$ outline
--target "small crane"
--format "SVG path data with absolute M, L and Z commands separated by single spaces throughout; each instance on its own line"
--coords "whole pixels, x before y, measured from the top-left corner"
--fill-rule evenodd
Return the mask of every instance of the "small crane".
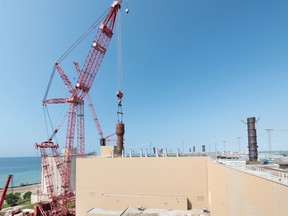
M 3 205 L 5 196 L 7 192 L 10 181 L 12 179 L 13 175 L 8 175 L 8 176 L 5 183 L 2 193 L 1 197 L 0 198 L 0 210 L 1 210 Z

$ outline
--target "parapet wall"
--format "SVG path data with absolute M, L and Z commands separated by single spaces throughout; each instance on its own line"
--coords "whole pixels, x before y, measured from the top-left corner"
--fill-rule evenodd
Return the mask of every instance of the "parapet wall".
M 237 170 L 231 168 L 231 167 L 209 161 L 207 164 L 208 176 L 208 185 L 209 207 L 212 216 L 265 216 L 288 215 L 288 186 L 257 176 Z
M 99 208 L 109 210 L 123 210 L 130 206 L 141 206 L 148 208 L 184 209 L 197 208 L 208 208 L 213 216 L 256 216 L 287 215 L 288 209 L 287 201 L 288 199 L 288 186 L 281 184 L 247 173 L 232 168 L 212 161 L 207 157 L 195 157 L 155 157 L 121 158 L 78 158 L 76 165 L 77 172 L 76 179 L 76 211 L 77 215 L 85 215 L 91 208 Z
M 77 159 L 76 200 L 77 206 L 76 210 L 78 215 L 85 215 L 88 210 L 92 208 L 96 208 L 115 210 L 123 210 L 130 206 L 142 206 L 146 208 L 165 208 L 176 209 L 205 208 L 208 206 L 207 181 L 207 157 L 160 157 L 116 158 L 102 158 L 81 158 Z

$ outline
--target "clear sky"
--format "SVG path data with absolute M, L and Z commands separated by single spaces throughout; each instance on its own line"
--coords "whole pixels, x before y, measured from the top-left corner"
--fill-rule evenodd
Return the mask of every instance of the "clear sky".
M 223 150 L 223 140 L 227 150 L 238 150 L 237 137 L 241 137 L 242 150 L 247 149 L 247 126 L 240 121 L 252 116 L 261 117 L 257 124 L 259 150 L 267 150 L 267 134 L 265 129 L 272 128 L 272 150 L 288 150 L 288 144 L 288 4 L 288 0 L 191 0 L 169 1 L 160 0 L 150 1 L 128 0 L 129 14 L 123 13 L 127 5 L 124 0 L 121 15 L 123 74 L 122 82 L 124 121 L 126 127 L 125 142 L 126 150 L 135 145 L 149 148 L 148 142 L 158 148 L 179 149 L 187 149 L 195 145 L 198 150 L 203 143 L 212 151 L 216 142 L 219 150 Z M 60 0 L 39 1 L 33 0 L 0 0 L 0 72 L 1 76 L 0 137 L 0 156 L 37 156 L 32 144 L 47 140 L 45 121 L 42 106 L 42 101 L 52 70 L 54 62 L 70 47 L 109 6 L 112 1 L 88 0 L 82 1 Z M 96 111 L 105 135 L 113 133 L 117 119 L 116 76 L 117 30 L 115 33 L 90 92 Z M 72 81 L 76 75 L 72 61 L 78 60 L 81 68 L 93 36 L 94 31 L 61 65 Z M 86 151 L 99 151 L 99 138 L 88 107 L 85 108 Z M 65 97 L 70 96 L 59 77 L 56 73 L 48 97 Z M 62 105 L 49 105 L 50 114 L 55 127 L 67 107 Z M 57 136 L 60 147 L 65 145 L 66 122 Z

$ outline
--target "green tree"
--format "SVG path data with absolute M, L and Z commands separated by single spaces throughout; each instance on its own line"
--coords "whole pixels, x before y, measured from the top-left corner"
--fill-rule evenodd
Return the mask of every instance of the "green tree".
M 19 193 L 13 194 L 14 193 L 10 193 L 6 195 L 5 198 L 4 198 L 7 204 L 12 207 L 13 206 L 17 205 L 16 204 L 20 199 L 19 195 L 20 195 Z
M 30 191 L 29 191 L 27 192 L 23 195 L 24 200 L 25 199 L 29 199 L 30 201 L 32 192 Z

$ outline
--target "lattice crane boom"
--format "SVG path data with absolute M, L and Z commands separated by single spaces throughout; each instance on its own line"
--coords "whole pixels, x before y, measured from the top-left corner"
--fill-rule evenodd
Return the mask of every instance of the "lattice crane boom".
M 104 56 L 112 38 L 113 34 L 113 30 L 116 17 L 118 10 L 121 6 L 122 0 L 120 2 L 114 1 L 104 21 L 100 26 L 98 30 L 90 48 L 82 69 L 82 72 L 77 80 L 77 84 L 82 87 L 88 90 L 82 92 L 79 98 L 82 99 L 85 97 L 91 87 L 94 80 L 98 71 Z
M 63 155 L 63 163 L 58 152 L 58 145 L 53 144 L 52 139 L 59 129 L 51 136 L 49 140 L 40 144 L 35 144 L 35 148 L 40 148 L 42 160 L 42 167 L 44 171 L 48 194 L 51 201 L 51 215 L 58 215 L 58 212 L 63 212 L 57 203 L 65 203 L 66 200 L 73 199 L 73 193 L 70 182 L 71 165 L 73 152 L 76 122 L 77 120 L 77 154 L 81 156 L 85 153 L 84 121 L 84 98 L 87 98 L 89 107 L 94 110 L 91 100 L 87 95 L 91 87 L 99 69 L 112 37 L 114 25 L 118 10 L 120 9 L 122 0 L 118 1 L 114 1 L 109 10 L 102 24 L 100 24 L 83 65 L 81 70 L 77 62 L 73 62 L 78 73 L 78 79 L 74 87 L 62 68 L 60 67 L 58 62 L 55 63 L 55 67 L 58 73 L 71 95 L 69 98 L 58 98 L 46 99 L 48 91 L 47 91 L 42 104 L 52 104 L 69 103 L 69 107 L 67 115 L 68 119 L 67 124 L 65 152 Z M 52 178 L 51 170 L 48 164 L 46 149 L 50 148 L 61 177 L 61 194 L 57 196 L 54 189 Z M 97 129 L 101 139 L 104 138 L 96 113 L 93 117 L 96 122 Z M 48 86 L 50 87 L 50 82 Z
M 61 68 L 57 62 L 55 63 L 55 67 L 60 76 L 67 88 L 70 93 L 73 93 L 74 89 L 71 82 L 70 81 L 68 77 L 64 72 L 62 68 Z

